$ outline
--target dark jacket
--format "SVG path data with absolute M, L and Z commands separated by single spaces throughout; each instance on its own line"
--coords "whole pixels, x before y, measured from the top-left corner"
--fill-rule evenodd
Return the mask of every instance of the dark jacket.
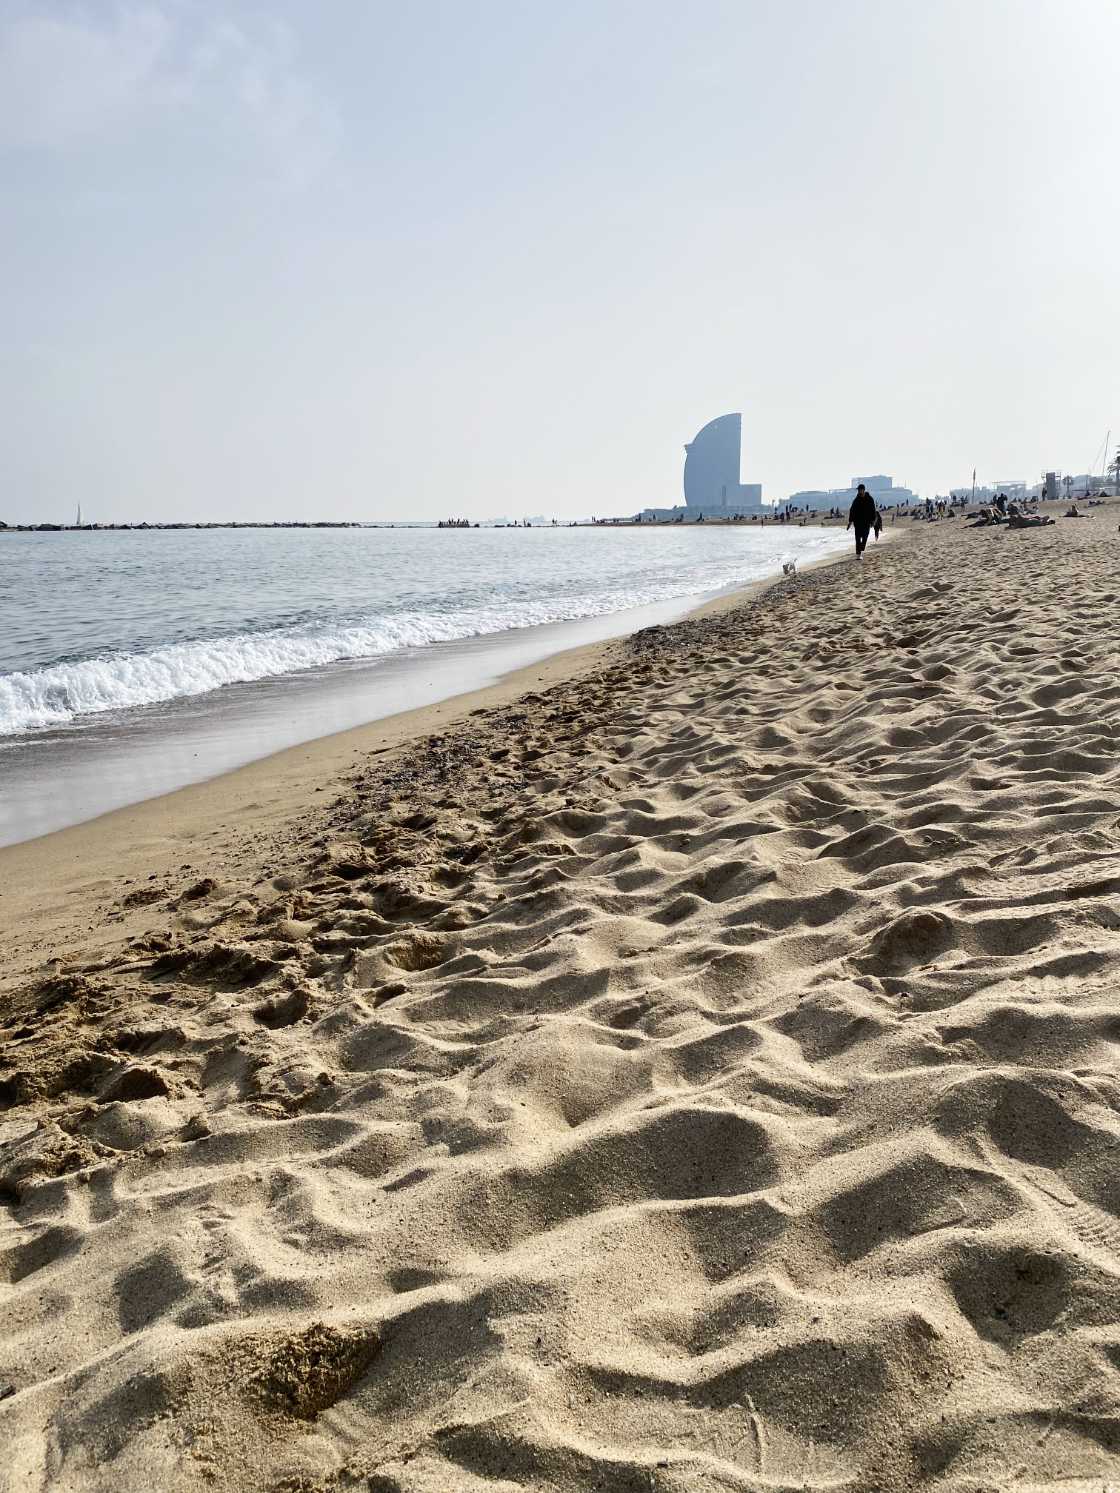
M 860 495 L 858 492 L 849 510 L 848 522 L 856 528 L 870 530 L 874 523 L 877 515 L 877 511 L 873 496 L 866 491 Z

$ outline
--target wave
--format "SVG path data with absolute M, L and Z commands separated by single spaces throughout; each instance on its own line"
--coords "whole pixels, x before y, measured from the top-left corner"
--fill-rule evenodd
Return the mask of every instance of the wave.
M 0 676 L 0 737 L 63 726 L 80 716 L 141 707 L 207 693 L 227 685 L 253 682 L 353 659 L 373 658 L 416 645 L 470 636 L 475 629 L 456 624 L 456 619 L 413 616 L 345 626 L 266 630 L 167 645 L 144 652 L 111 654 Z
M 228 685 L 251 683 L 353 660 L 372 659 L 431 644 L 491 635 L 513 629 L 592 617 L 742 584 L 778 569 L 775 554 L 756 555 L 719 566 L 707 565 L 702 572 L 633 576 L 628 585 L 593 594 L 507 599 L 502 606 L 378 615 L 250 630 L 223 636 L 177 642 L 138 651 L 109 651 L 89 658 L 57 662 L 34 669 L 0 675 L 0 739 L 66 726 L 80 717 L 161 704 L 214 691 Z M 803 556 L 830 546 L 807 534 L 799 537 Z
M 64 726 L 82 716 L 154 705 L 211 692 L 227 685 L 249 683 L 352 660 L 373 659 L 412 648 L 498 633 L 511 629 L 593 616 L 637 606 L 655 598 L 634 591 L 605 597 L 568 597 L 559 603 L 527 603 L 514 607 L 440 613 L 414 613 L 349 622 L 261 630 L 167 645 L 136 653 L 117 652 L 0 676 L 0 738 Z M 680 594 L 695 590 L 694 583 Z

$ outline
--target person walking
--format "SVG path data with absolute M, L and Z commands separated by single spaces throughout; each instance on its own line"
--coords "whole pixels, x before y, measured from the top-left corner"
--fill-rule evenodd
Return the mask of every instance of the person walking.
M 849 511 L 847 529 L 855 528 L 856 558 L 861 558 L 873 526 L 878 529 L 880 521 L 873 497 L 866 489 L 864 484 L 860 483 Z

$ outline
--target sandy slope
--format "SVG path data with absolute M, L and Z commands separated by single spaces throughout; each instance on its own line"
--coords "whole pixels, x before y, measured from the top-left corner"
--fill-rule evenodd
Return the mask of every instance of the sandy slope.
M 80 949 L 6 996 L 0 1080 L 0 1347 L 0 1485 L 6 1489 L 567 1490 L 1094 1487 L 1120 1480 L 1120 630 L 1120 541 L 1113 508 L 1040 534 L 923 530 L 909 543 L 784 584 L 761 606 L 636 637 L 612 667 L 493 712 L 356 775 L 313 843 L 272 846 L 254 878 L 159 882 L 145 937 L 93 963 Z

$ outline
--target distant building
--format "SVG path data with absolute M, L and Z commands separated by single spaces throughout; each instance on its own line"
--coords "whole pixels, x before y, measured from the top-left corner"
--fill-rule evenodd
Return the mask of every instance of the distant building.
M 1001 479 L 982 485 L 950 488 L 950 497 L 958 501 L 970 501 L 974 499 L 977 503 L 987 505 L 1001 494 L 1009 499 L 1021 501 L 1029 495 L 1028 485 L 1022 479 Z
M 834 507 L 837 502 L 837 493 L 841 490 L 803 490 L 791 494 L 787 500 L 787 504 L 811 510 Z
M 895 485 L 891 477 L 882 473 L 852 478 L 848 487 L 842 489 L 822 490 L 807 490 L 791 494 L 787 501 L 788 505 L 811 510 L 829 509 L 833 507 L 846 508 L 852 503 L 861 482 L 873 496 L 879 506 L 886 507 L 909 504 L 918 500 L 909 488 Z
M 855 491 L 861 483 L 869 491 L 877 495 L 882 495 L 887 499 L 895 500 L 899 494 L 905 494 L 908 500 L 914 496 L 910 490 L 905 488 L 896 488 L 891 477 L 883 474 L 874 474 L 861 477 L 853 477 L 850 481 L 849 490 Z
M 702 518 L 758 517 L 771 514 L 774 509 L 763 503 L 761 484 L 744 484 L 740 482 L 741 445 L 741 413 L 731 413 L 709 421 L 686 447 L 683 481 L 685 504 L 669 509 L 645 509 L 640 517 L 647 520 L 698 520 Z
M 1071 497 L 1085 497 L 1106 490 L 1107 478 L 1100 474 L 1083 473 L 1079 474 L 1069 474 L 1070 492 Z
M 683 482 L 686 507 L 722 516 L 732 513 L 757 511 L 762 507 L 761 484 L 740 484 L 741 440 L 741 413 L 732 413 L 709 422 L 685 448 L 686 454 Z

